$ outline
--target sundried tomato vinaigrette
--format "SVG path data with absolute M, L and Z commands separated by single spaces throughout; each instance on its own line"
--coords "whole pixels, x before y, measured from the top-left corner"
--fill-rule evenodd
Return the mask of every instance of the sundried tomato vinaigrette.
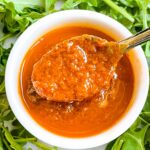
M 100 31 L 89 27 L 75 26 L 70 27 L 64 27 L 51 31 L 47 33 L 34 43 L 25 56 L 21 70 L 19 82 L 19 87 L 21 96 L 25 106 L 33 119 L 43 127 L 51 132 L 62 136 L 71 137 L 85 137 L 95 135 L 100 133 L 108 129 L 113 126 L 116 122 L 120 120 L 127 110 L 130 104 L 131 98 L 132 96 L 134 79 L 131 65 L 126 55 L 122 58 L 118 64 L 114 78 L 113 84 L 109 94 L 106 100 L 102 100 L 97 97 L 90 98 L 85 100 L 81 102 L 68 102 L 70 103 L 49 101 L 40 98 L 35 95 L 30 95 L 29 88 L 31 84 L 31 77 L 33 66 L 45 53 L 49 51 L 51 47 L 60 42 L 67 39 L 72 37 L 77 36 L 84 34 L 88 34 L 95 35 L 108 40 L 112 40 L 111 38 Z

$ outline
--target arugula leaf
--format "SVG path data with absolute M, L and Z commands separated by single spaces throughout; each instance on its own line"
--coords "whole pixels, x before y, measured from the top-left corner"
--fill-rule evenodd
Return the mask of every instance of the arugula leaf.
M 148 94 L 147 100 L 143 109 L 143 112 L 150 112 L 150 94 Z M 149 91 L 148 93 L 150 93 L 150 88 Z
M 110 149 L 113 150 L 145 150 L 144 141 L 145 143 L 145 138 L 147 134 L 147 132 L 149 128 L 150 124 L 145 124 L 145 120 L 144 119 L 138 118 L 135 122 L 130 128 L 130 129 L 120 136 L 111 147 Z M 109 148 L 107 146 L 106 150 Z M 144 122 L 142 121 L 144 120 Z
M 35 7 L 39 7 L 39 6 L 44 8 L 44 1 L 42 0 L 7 0 L 7 2 L 13 2 L 14 6 L 15 6 L 15 10 L 19 13 L 21 13 L 22 12 L 24 8 L 33 8 L 34 10 Z
M 45 0 L 45 11 L 47 12 L 53 9 L 54 9 L 56 1 L 57 0 Z
M 36 1 L 38 0 L 32 1 L 24 1 L 26 0 L 21 1 L 17 0 L 13 1 L 8 0 L 10 1 L 3 0 L 3 3 L 1 3 L 1 7 L 2 11 L 0 11 L 2 16 L 1 19 L 4 24 L 4 29 L 5 33 L 10 32 L 10 33 L 23 32 L 26 28 L 27 27 L 33 22 L 39 18 L 42 18 L 40 17 L 44 16 L 44 12 L 43 1 Z
M 63 11 L 64 10 L 71 9 L 75 9 L 77 5 L 78 6 L 81 2 L 81 1 L 67 0 L 62 6 Z
M 5 94 L 1 94 L 0 97 L 0 124 L 3 123 L 5 115 L 7 115 L 5 113 L 9 108 L 8 102 L 7 102 Z
M 107 146 L 105 150 L 111 150 L 113 146 L 116 141 L 116 140 L 112 141 L 111 142 L 107 144 Z
M 147 12 L 149 1 L 150 0 L 142 0 L 144 1 L 139 0 L 135 0 L 137 4 L 138 5 L 140 10 L 141 10 L 141 12 L 140 16 L 143 23 L 143 29 L 149 28 L 148 27 L 147 16 Z M 146 44 L 145 53 L 147 57 L 150 57 L 150 42 L 147 42 Z
M 2 137 L 1 134 L 2 134 L 0 129 L 0 150 L 4 150 L 3 147 Z
M 10 143 L 10 147 L 16 150 L 22 150 L 21 146 L 16 142 L 15 141 L 13 137 L 10 133 L 6 128 L 2 127 L 4 134 L 8 142 Z
M 134 22 L 134 18 L 123 8 L 120 7 L 113 2 L 114 1 L 108 0 L 102 0 L 107 4 L 113 9 L 116 11 L 117 11 L 122 14 L 125 18 L 132 22 Z
M 3 134 L 1 134 L 2 138 L 3 144 L 4 149 L 11 150 L 12 150 L 12 149 L 9 144 L 7 140 L 5 138 Z
M 4 79 L 5 69 L 6 63 L 10 50 L 10 48 L 6 49 L 5 49 L 0 46 L 0 94 L 4 94 L 5 92 L 5 84 Z
M 135 5 L 135 1 L 131 0 L 120 0 L 120 4 L 121 2 L 124 6 L 134 8 L 136 4 Z
M 148 129 L 145 136 L 145 148 L 148 149 L 149 148 L 150 150 L 150 128 L 148 128 Z

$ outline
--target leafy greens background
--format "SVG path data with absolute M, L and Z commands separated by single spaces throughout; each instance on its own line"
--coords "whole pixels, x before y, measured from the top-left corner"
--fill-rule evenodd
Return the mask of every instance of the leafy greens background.
M 110 16 L 124 25 L 133 33 L 135 33 L 146 28 L 150 27 L 150 0 L 63 0 L 0 0 L 0 150 L 20 150 L 25 149 L 25 145 L 29 142 L 34 145 L 39 149 L 46 150 L 51 150 L 58 149 L 55 147 L 50 147 L 40 142 L 23 128 L 17 120 L 11 110 L 8 104 L 5 92 L 4 78 L 5 76 L 5 68 L 7 60 L 13 44 L 8 47 L 5 46 L 5 44 L 9 38 L 13 37 L 17 38 L 28 26 L 36 21 L 40 18 L 46 15 L 57 11 L 71 9 L 82 9 L 94 11 L 102 13 Z M 140 115 L 132 126 L 123 134 L 115 140 L 108 144 L 106 150 L 150 150 L 150 91 L 146 103 Z M 150 67 L 150 42 L 147 42 L 147 44 L 143 45 L 143 49 L 147 58 Z M 62 4 L 60 8 L 55 7 L 57 3 Z M 33 148 L 27 148 L 31 150 Z

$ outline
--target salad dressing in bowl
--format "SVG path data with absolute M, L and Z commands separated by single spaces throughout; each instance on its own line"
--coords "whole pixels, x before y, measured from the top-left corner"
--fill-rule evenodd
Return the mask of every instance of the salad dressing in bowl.
M 95 96 L 87 98 L 86 100 L 80 101 L 75 101 L 65 102 L 57 101 L 53 100 L 49 101 L 44 98 L 39 96 L 32 87 L 31 76 L 32 78 L 32 72 L 35 63 L 55 45 L 55 44 L 72 37 L 84 34 L 89 34 L 96 35 L 100 37 L 108 40 L 112 40 L 111 38 L 100 31 L 95 29 L 91 27 L 85 27 L 81 25 L 79 26 L 70 26 L 56 29 L 47 33 L 35 42 L 26 55 L 23 62 L 23 66 L 21 68 L 21 75 L 19 79 L 20 95 L 21 96 L 25 106 L 33 118 L 43 127 L 51 132 L 62 136 L 71 137 L 86 137 L 95 135 L 105 131 L 110 128 L 120 120 L 126 112 L 131 100 L 133 89 L 134 82 L 134 78 L 132 68 L 129 59 L 125 55 L 121 60 L 115 72 L 107 98 L 102 98 L 108 90 L 103 90 Z M 39 78 L 39 74 L 42 75 L 42 80 L 47 82 L 47 78 L 45 70 L 50 69 L 51 73 L 55 73 L 56 77 L 60 75 L 60 79 L 63 77 L 62 71 L 61 69 L 59 73 L 58 65 L 55 64 L 60 57 L 54 55 L 51 59 L 55 65 L 51 66 L 46 69 L 46 67 L 40 64 L 39 66 L 40 72 L 36 71 L 36 78 Z M 74 74 L 77 73 L 69 70 L 68 78 L 65 74 L 66 80 L 62 82 L 70 82 L 70 88 L 74 89 L 71 86 L 74 83 L 73 78 L 70 74 Z M 95 53 L 95 56 L 92 55 L 95 60 L 98 69 L 102 72 L 102 65 L 98 66 L 103 59 L 98 57 L 99 55 Z M 84 78 L 80 77 L 77 84 L 81 84 L 75 89 L 80 91 L 84 88 L 80 89 L 82 82 L 84 82 Z M 63 88 L 65 85 L 59 80 L 58 84 Z M 63 94 L 63 90 L 58 93 L 59 98 Z M 99 82 L 98 77 L 94 76 L 95 82 Z M 100 75 L 94 72 L 92 75 Z M 84 74 L 83 70 L 78 73 Z M 106 78 L 100 82 L 106 81 Z M 46 59 L 46 61 L 50 61 L 50 59 Z M 71 66 L 71 62 L 66 61 L 70 64 Z M 49 57 L 48 55 L 43 57 Z M 107 76 L 105 72 L 103 74 Z M 97 57 L 99 58 L 97 62 Z M 53 40 L 55 37 L 55 41 Z M 43 63 L 45 64 L 45 60 Z

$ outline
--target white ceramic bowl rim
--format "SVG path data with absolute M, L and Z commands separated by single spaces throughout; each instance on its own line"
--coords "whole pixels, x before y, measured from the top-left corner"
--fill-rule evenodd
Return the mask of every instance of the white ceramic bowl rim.
M 12 110 L 21 124 L 31 133 L 39 139 L 49 144 L 65 148 L 72 149 L 77 149 L 90 148 L 105 144 L 111 141 L 120 135 L 128 129 L 132 124 L 138 116 L 142 109 L 144 105 L 147 96 L 149 83 L 148 67 L 147 64 L 146 59 L 142 50 L 140 47 L 136 48 L 136 53 L 138 56 L 142 67 L 141 78 L 138 96 L 135 102 L 132 107 L 128 112 L 123 119 L 110 129 L 105 132 L 98 135 L 84 138 L 72 138 L 62 137 L 49 132 L 43 128 L 34 121 L 26 110 L 22 102 L 18 93 L 18 77 L 22 60 L 29 47 L 32 45 L 30 41 L 38 39 L 36 36 L 42 35 L 42 31 L 46 32 L 48 28 L 52 25 L 60 23 L 64 21 L 64 22 L 68 19 L 72 21 L 75 20 L 86 20 L 96 21 L 96 20 L 100 23 L 109 27 L 109 29 L 116 30 L 123 36 L 121 37 L 127 37 L 132 34 L 122 25 L 113 19 L 102 14 L 90 11 L 80 10 L 66 10 L 68 11 L 63 11 L 51 14 L 41 19 L 32 25 L 19 37 L 11 51 L 7 64 L 6 71 L 5 81 L 7 97 Z

